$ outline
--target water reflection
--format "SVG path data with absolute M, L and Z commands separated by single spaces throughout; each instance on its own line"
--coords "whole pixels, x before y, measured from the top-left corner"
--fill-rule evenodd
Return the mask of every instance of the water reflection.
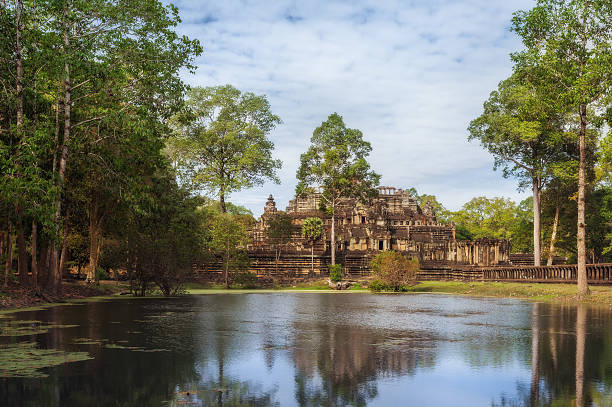
M 92 303 L 17 314 L 15 318 L 42 321 L 72 328 L 51 328 L 47 333 L 13 338 L 0 336 L 0 346 L 18 341 L 35 341 L 39 347 L 88 352 L 94 359 L 46 369 L 47 378 L 0 378 L 0 400 L 8 405 L 33 406 L 93 405 L 250 406 L 388 405 L 393 404 L 475 406 L 612 406 L 612 313 L 608 309 L 579 306 L 556 306 L 495 299 L 475 299 L 428 295 L 304 294 L 211 295 L 165 300 L 126 300 Z

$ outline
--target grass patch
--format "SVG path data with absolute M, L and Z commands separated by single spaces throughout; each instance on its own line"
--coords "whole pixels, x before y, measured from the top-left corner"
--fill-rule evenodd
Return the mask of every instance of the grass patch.
M 436 281 L 423 281 L 416 285 L 408 288 L 406 292 L 419 293 L 437 293 L 479 296 L 527 299 L 546 302 L 574 303 L 578 301 L 576 284 L 517 283 L 511 282 L 458 282 Z M 591 304 L 612 305 L 612 287 L 604 286 L 590 286 L 591 294 L 580 302 Z

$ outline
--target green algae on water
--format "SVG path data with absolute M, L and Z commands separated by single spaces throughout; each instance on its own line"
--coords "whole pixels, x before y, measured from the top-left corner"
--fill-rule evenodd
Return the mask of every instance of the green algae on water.
M 60 324 L 56 324 L 35 320 L 10 320 L 6 321 L 1 321 L 0 326 L 0 337 L 13 337 L 35 335 L 47 333 L 51 329 L 56 329 L 77 327 L 79 325 Z
M 44 349 L 38 348 L 35 342 L 21 342 L 19 343 L 0 346 L 0 377 L 43 378 L 49 376 L 42 371 L 43 368 L 57 366 L 66 363 L 75 362 L 93 359 L 87 352 L 70 352 L 54 349 Z
M 73 340 L 73 343 L 80 345 L 101 345 L 108 340 L 104 339 L 99 339 L 81 338 L 77 338 Z

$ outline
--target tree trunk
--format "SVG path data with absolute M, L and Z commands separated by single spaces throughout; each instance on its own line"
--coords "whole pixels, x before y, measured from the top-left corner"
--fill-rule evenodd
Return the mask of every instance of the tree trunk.
M 333 265 L 337 264 L 335 262 L 335 212 L 332 212 L 332 216 L 331 223 L 332 221 L 331 230 L 331 264 Z
M 53 158 L 52 165 L 52 169 L 54 175 L 57 168 L 58 152 L 60 149 L 59 132 L 60 134 L 60 110 L 63 110 L 63 98 L 61 94 L 62 85 L 63 81 L 59 79 L 57 94 L 56 106 L 55 117 L 54 142 Z
M 26 286 L 29 285 L 28 278 L 27 253 L 26 243 L 24 230 L 22 220 L 18 219 L 17 241 L 18 251 L 18 266 L 19 280 L 22 286 Z M 21 218 L 21 213 L 19 213 L 19 218 Z M 17 212 L 21 212 L 20 210 Z
M 63 82 L 64 90 L 64 131 L 63 138 L 59 152 L 58 172 L 58 176 L 60 187 L 60 191 L 57 196 L 56 202 L 55 225 L 57 229 L 61 221 L 62 197 L 61 189 L 64 186 L 66 165 L 68 154 L 68 145 L 70 140 L 71 124 L 71 83 L 70 68 L 67 60 L 64 64 L 64 78 Z M 59 254 L 59 249 L 57 243 L 55 243 L 51 252 L 51 266 L 49 282 L 49 287 L 54 294 L 59 295 L 61 291 L 61 274 Z M 67 56 L 69 45 L 69 29 L 67 18 L 67 9 L 64 5 L 63 25 L 63 53 Z
M 32 255 L 31 264 L 32 280 L 32 284 L 36 290 L 38 287 L 38 267 L 37 254 L 38 250 L 37 245 L 38 236 L 37 223 L 34 219 L 32 222 L 31 241 L 31 247 Z
M 60 280 L 65 266 L 67 254 L 67 246 L 68 226 L 69 212 L 67 209 L 64 219 L 63 237 L 61 247 L 60 254 L 59 267 L 58 265 Z
M 541 222 L 540 218 L 541 214 L 540 203 L 540 180 L 538 177 L 534 177 L 532 181 L 533 203 L 533 217 L 534 221 L 533 226 L 533 233 L 534 255 L 534 266 L 541 266 Z
M 220 200 L 220 208 L 222 213 L 224 214 L 228 211 L 226 210 L 225 193 L 223 186 L 220 190 L 219 198 Z
M 559 220 L 560 206 L 558 203 L 556 206 L 554 220 L 551 235 L 549 253 L 547 264 L 549 266 L 553 265 L 553 261 L 556 253 L 556 248 L 555 246 L 558 229 Z
M 7 241 L 7 251 L 5 269 L 4 288 L 7 288 L 8 282 L 8 277 L 12 267 L 13 250 L 12 231 L 12 224 L 9 220 L 8 228 Z
M 90 239 L 89 252 L 89 262 L 86 281 L 90 283 L 96 282 L 98 280 L 96 270 L 97 272 L 100 244 L 100 236 L 101 216 L 99 216 L 99 211 L 96 198 L 94 199 L 90 205 L 89 216 L 89 235 Z
M 586 167 L 586 138 L 587 116 L 587 106 L 581 103 L 580 108 L 580 159 L 578 179 L 578 202 L 577 225 L 577 274 L 578 296 L 582 297 L 589 294 L 589 290 L 587 281 L 586 264 L 586 235 L 585 212 Z
M 230 259 L 229 252 L 229 247 L 227 250 L 225 266 L 225 288 L 228 289 L 230 288 L 229 283 L 229 257 Z
M 311 246 L 311 277 L 314 277 L 314 243 L 312 243 Z
M 16 0 L 15 3 L 16 25 L 16 44 L 15 48 L 16 70 L 16 96 L 17 110 L 16 115 L 17 123 L 16 121 L 17 132 L 21 138 L 23 119 L 23 76 L 22 53 L 22 46 L 21 42 L 22 36 L 22 18 L 23 4 L 22 0 Z
M 584 365 L 585 347 L 586 325 L 586 307 L 582 304 L 578 304 L 577 308 L 576 325 L 576 364 L 575 369 L 576 391 L 576 407 L 584 407 Z

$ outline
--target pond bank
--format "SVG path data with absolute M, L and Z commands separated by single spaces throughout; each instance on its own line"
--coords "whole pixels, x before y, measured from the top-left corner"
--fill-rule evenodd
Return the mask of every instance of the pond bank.
M 515 298 L 554 303 L 583 303 L 587 304 L 612 306 L 612 287 L 590 285 L 591 295 L 578 301 L 576 284 L 519 283 L 507 282 L 459 282 L 437 281 L 424 281 L 408 289 L 410 293 L 434 293 L 507 298 Z
M 424 293 L 482 297 L 512 298 L 551 303 L 564 304 L 573 304 L 580 303 L 612 307 L 612 287 L 590 285 L 591 295 L 581 301 L 578 300 L 576 293 L 577 289 L 575 284 L 512 283 L 508 282 L 465 282 L 443 281 L 422 281 L 408 289 L 407 294 L 416 293 Z M 123 283 L 118 284 L 113 281 L 102 281 L 98 286 L 88 286 L 83 281 L 77 282 L 64 282 L 63 287 L 64 295 L 60 297 L 53 297 L 46 295 L 39 295 L 33 290 L 24 289 L 16 284 L 12 285 L 6 290 L 0 290 L 0 312 L 16 310 L 37 306 L 59 304 L 70 300 L 106 298 L 128 291 L 127 286 Z M 242 289 L 238 288 L 226 289 L 222 286 L 206 285 L 195 283 L 188 283 L 185 288 L 185 293 L 189 295 L 211 294 L 279 293 L 284 292 L 314 292 L 341 293 L 370 292 L 366 287 L 367 281 L 359 282 L 346 291 L 337 291 L 329 288 L 326 280 L 317 280 L 286 287 Z M 403 293 L 393 293 L 399 295 Z
M 62 287 L 63 292 L 61 296 L 53 296 L 43 292 L 39 293 L 30 288 L 24 288 L 17 284 L 11 284 L 5 289 L 0 289 L 0 311 L 5 311 L 25 308 L 47 304 L 60 303 L 72 299 L 81 299 L 95 297 L 112 295 L 126 290 L 125 284 L 118 284 L 115 282 L 102 282 L 98 285 L 88 285 L 83 281 L 75 282 L 63 282 Z
M 577 299 L 577 288 L 575 284 L 516 283 L 510 282 L 466 282 L 444 281 L 422 281 L 408 289 L 407 293 L 427 293 L 457 295 L 480 297 L 516 298 L 543 302 L 563 304 L 572 304 L 580 302 L 587 304 L 612 306 L 612 287 L 590 285 L 591 295 L 581 301 Z M 245 293 L 250 292 L 337 292 L 327 287 L 327 280 L 318 280 L 298 284 L 294 286 L 270 289 L 252 289 L 248 290 L 238 289 L 226 289 L 221 286 L 213 286 L 207 287 L 194 284 L 187 287 L 187 294 Z M 369 292 L 366 287 L 368 282 L 364 281 L 353 286 L 347 292 Z

